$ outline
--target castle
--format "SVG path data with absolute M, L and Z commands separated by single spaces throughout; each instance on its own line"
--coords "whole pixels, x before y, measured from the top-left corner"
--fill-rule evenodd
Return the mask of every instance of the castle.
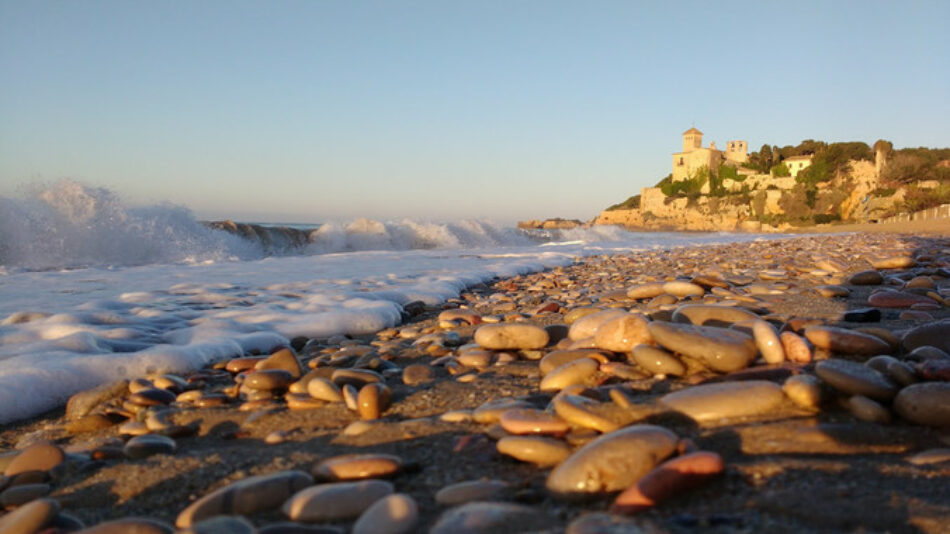
M 740 140 L 729 141 L 725 151 L 719 151 L 713 141 L 707 149 L 702 146 L 702 132 L 693 127 L 683 133 L 683 152 L 673 153 L 672 178 L 674 182 L 685 180 L 695 175 L 696 171 L 705 166 L 715 173 L 722 162 L 731 162 L 737 166 L 748 161 L 748 145 L 746 141 Z

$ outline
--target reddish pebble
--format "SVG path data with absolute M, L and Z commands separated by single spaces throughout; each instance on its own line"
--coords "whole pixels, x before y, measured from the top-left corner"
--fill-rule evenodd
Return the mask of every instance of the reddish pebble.
M 935 359 L 925 361 L 917 366 L 918 374 L 926 381 L 950 381 L 950 359 Z
M 934 305 L 938 304 L 934 300 L 924 296 L 901 291 L 885 290 L 872 294 L 868 299 L 868 304 L 875 307 L 898 308 L 910 307 L 916 304 L 927 304 Z
M 800 336 L 792 332 L 787 331 L 780 334 L 780 340 L 784 350 L 787 360 L 798 363 L 809 363 L 812 359 L 812 352 L 806 340 Z
M 717 453 L 706 451 L 700 451 L 675 458 L 660 465 L 618 496 L 611 507 L 611 512 L 632 514 L 652 507 L 658 503 L 681 492 L 703 484 L 722 473 L 724 469 L 724 462 Z

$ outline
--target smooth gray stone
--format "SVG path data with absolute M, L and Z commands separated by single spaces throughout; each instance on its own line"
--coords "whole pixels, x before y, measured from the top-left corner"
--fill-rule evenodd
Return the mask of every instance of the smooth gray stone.
M 852 395 L 863 395 L 875 400 L 890 401 L 898 393 L 898 388 L 881 373 L 868 366 L 848 360 L 830 359 L 819 362 L 815 367 L 815 373 L 824 381 L 836 389 Z
M 537 508 L 514 504 L 493 502 L 471 502 L 448 510 L 442 514 L 430 531 L 430 534 L 517 534 L 539 530 L 552 526 L 556 522 Z
M 943 319 L 943 320 L 923 325 L 915 328 L 907 332 L 902 339 L 902 345 L 906 351 L 911 351 L 916 348 L 922 346 L 932 346 L 938 348 L 946 353 L 950 353 L 950 319 Z
M 236 534 L 256 534 L 256 529 L 253 524 L 243 517 L 239 516 L 218 516 L 200 522 L 187 529 L 180 530 L 177 534 L 217 534 L 221 533 Z
M 210 493 L 191 504 L 178 515 L 176 522 L 177 528 L 186 528 L 202 520 L 219 515 L 245 515 L 276 508 L 297 492 L 313 483 L 313 477 L 306 472 L 292 470 L 245 478 Z
M 918 424 L 945 427 L 950 426 L 950 382 L 925 382 L 911 385 L 902 389 L 895 398 L 893 406 L 896 412 L 903 418 Z

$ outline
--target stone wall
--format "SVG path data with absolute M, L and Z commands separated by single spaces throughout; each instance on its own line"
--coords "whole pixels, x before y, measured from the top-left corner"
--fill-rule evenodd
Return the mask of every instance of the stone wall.
M 728 179 L 723 179 L 723 187 L 730 192 L 738 192 L 747 186 L 750 190 L 763 189 L 768 189 L 771 184 L 781 190 L 791 190 L 796 184 L 795 178 L 789 177 L 774 177 L 769 174 L 747 174 L 745 180 L 739 181 Z
M 905 213 L 879 220 L 878 222 L 883 223 L 910 221 L 929 220 L 950 218 L 950 204 L 943 204 L 939 206 L 909 214 Z
M 644 222 L 639 209 L 623 209 L 619 210 L 602 211 L 592 223 L 596 225 L 618 225 L 630 228 L 639 228 L 644 226 Z
M 647 212 L 656 213 L 662 210 L 663 208 L 666 197 L 660 188 L 642 188 L 641 193 L 640 210 L 645 213 Z
M 738 229 L 741 223 L 751 216 L 751 211 L 748 205 L 737 205 L 724 202 L 720 199 L 701 197 L 691 204 L 686 198 L 676 198 L 667 203 L 661 200 L 658 204 L 651 205 L 652 210 L 648 210 L 643 207 L 643 197 L 641 197 L 641 210 L 619 210 L 603 211 L 592 224 L 619 225 L 630 228 L 651 229 L 668 229 L 706 231 L 726 231 Z
M 708 148 L 699 148 L 689 152 L 673 154 L 673 160 L 672 181 L 676 182 L 685 180 L 696 173 L 699 169 L 705 166 L 711 169 L 717 169 L 719 164 L 722 159 L 722 154 L 720 151 Z M 683 165 L 679 164 L 682 159 Z

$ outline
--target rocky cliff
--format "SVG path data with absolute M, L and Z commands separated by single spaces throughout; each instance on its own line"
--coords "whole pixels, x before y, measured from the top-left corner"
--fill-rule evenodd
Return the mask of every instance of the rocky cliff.
M 604 210 L 593 220 L 593 224 L 623 226 L 631 229 L 713 231 L 782 231 L 794 226 L 805 226 L 841 220 L 874 220 L 892 211 L 904 196 L 904 189 L 881 190 L 878 170 L 873 161 L 851 161 L 847 171 L 828 181 L 808 186 L 796 182 L 794 178 L 765 175 L 747 175 L 741 181 L 725 180 L 717 195 L 709 195 L 709 187 L 704 187 L 699 195 L 666 196 L 659 187 L 641 189 L 638 207 Z

